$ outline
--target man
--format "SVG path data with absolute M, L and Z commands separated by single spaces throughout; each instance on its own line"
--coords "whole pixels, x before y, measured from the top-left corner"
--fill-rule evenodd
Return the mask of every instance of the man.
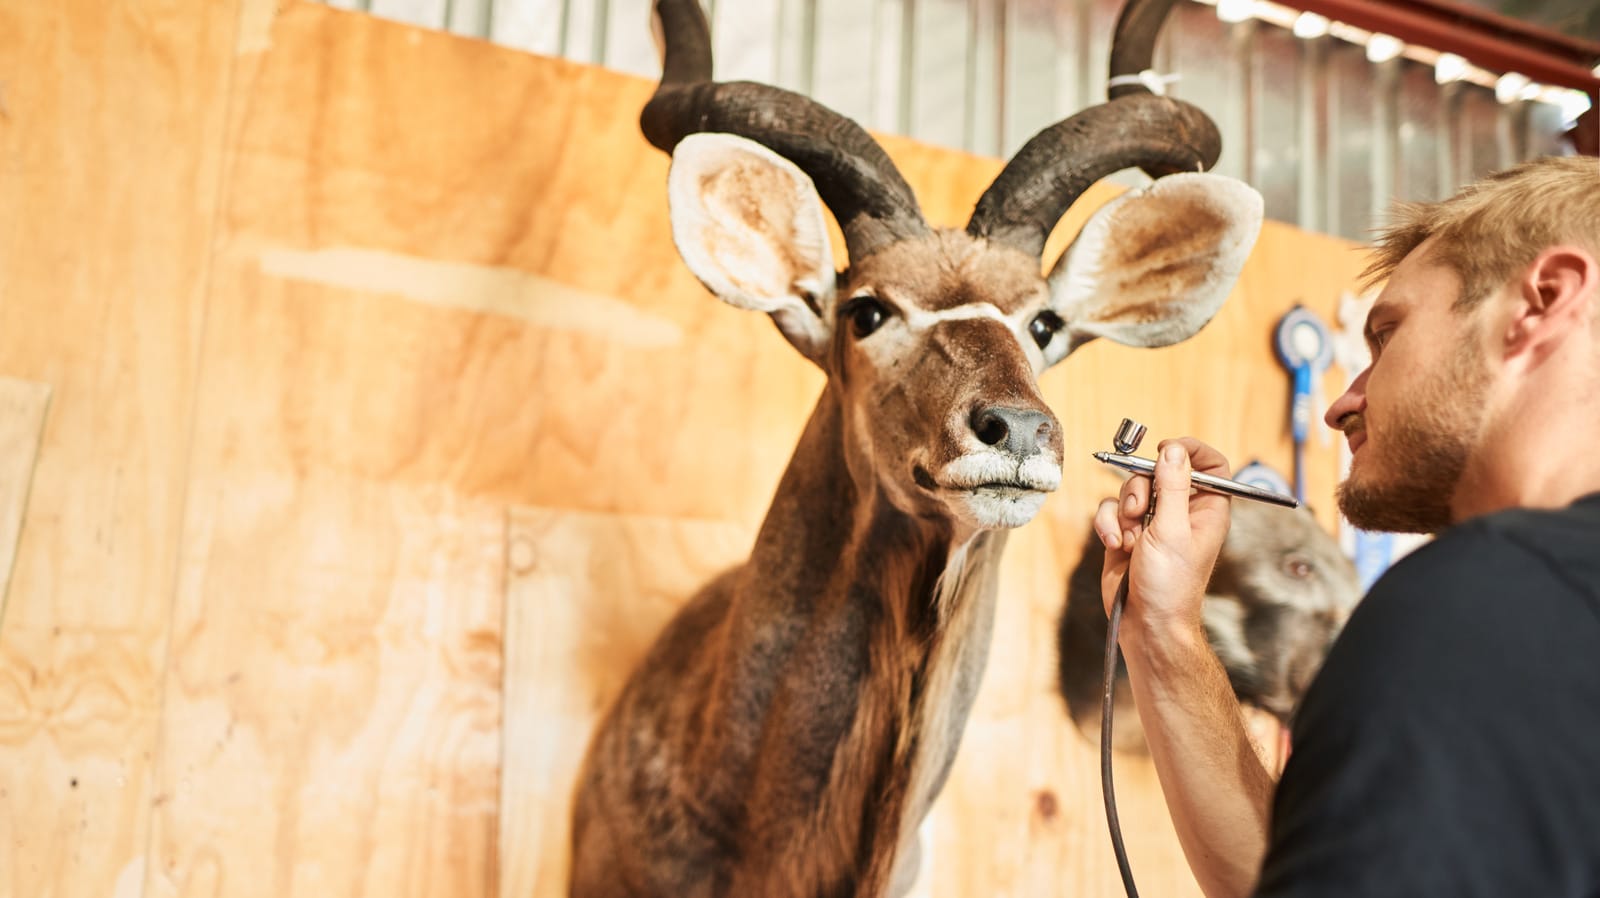
M 1381 235 L 1368 278 L 1387 281 L 1365 324 L 1374 360 L 1327 412 L 1326 421 L 1348 437 L 1354 457 L 1338 503 L 1351 522 L 1368 529 L 1436 533 L 1438 538 L 1399 562 L 1373 588 L 1338 639 L 1295 718 L 1293 755 L 1276 786 L 1250 746 L 1222 667 L 1207 646 L 1200 622 L 1200 599 L 1228 525 L 1227 499 L 1188 490 L 1190 468 L 1227 476 L 1228 462 L 1215 450 L 1190 438 L 1163 442 L 1153 483 L 1159 499 L 1149 528 L 1140 526 L 1152 481 L 1134 477 L 1096 513 L 1095 528 L 1108 549 L 1102 585 L 1108 604 L 1124 571 L 1133 570 L 1121 641 L 1149 746 L 1186 856 L 1207 896 L 1600 896 L 1600 159 L 1545 158 L 1489 177 L 1441 203 L 1401 207 L 1395 224 Z

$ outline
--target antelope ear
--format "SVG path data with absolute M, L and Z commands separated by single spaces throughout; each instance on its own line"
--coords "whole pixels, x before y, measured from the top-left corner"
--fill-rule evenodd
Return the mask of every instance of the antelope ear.
M 1236 281 L 1260 230 L 1264 203 L 1259 193 L 1239 180 L 1213 174 L 1181 173 L 1162 177 L 1146 187 L 1123 194 L 1095 212 L 1049 276 L 1052 309 L 1065 321 L 1067 339 L 1058 339 L 1060 356 L 1098 336 L 1128 345 L 1153 348 L 1177 343 L 1195 334 L 1215 315 Z
M 810 178 L 791 162 L 752 140 L 728 134 L 698 133 L 685 137 L 673 151 L 668 187 L 669 206 L 675 244 L 688 267 L 709 290 L 731 305 L 769 313 L 789 342 L 804 355 L 820 365 L 830 338 L 836 274 L 821 201 Z

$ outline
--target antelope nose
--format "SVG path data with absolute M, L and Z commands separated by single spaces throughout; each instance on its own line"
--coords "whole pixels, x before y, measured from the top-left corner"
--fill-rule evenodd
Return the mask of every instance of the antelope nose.
M 972 427 L 980 441 L 1019 458 L 1030 456 L 1049 443 L 1054 425 L 1049 415 L 1035 410 L 993 406 L 979 409 L 973 416 Z

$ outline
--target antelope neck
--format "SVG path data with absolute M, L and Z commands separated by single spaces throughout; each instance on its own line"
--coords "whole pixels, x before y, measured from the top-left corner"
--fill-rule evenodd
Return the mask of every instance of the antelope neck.
M 780 484 L 747 566 L 741 572 L 721 634 L 706 735 L 719 744 L 700 754 L 705 772 L 728 790 L 715 803 L 742 810 L 747 831 L 775 834 L 795 825 L 794 813 L 810 816 L 807 831 L 832 833 L 831 843 L 853 846 L 833 862 L 872 880 L 888 877 L 898 848 L 909 840 L 948 772 L 987 652 L 991 627 L 996 565 L 1005 534 L 984 531 L 957 543 L 951 521 L 909 517 L 880 496 L 861 496 L 845 467 L 840 405 L 831 384 L 820 399 Z M 758 820 L 770 808 L 787 819 Z

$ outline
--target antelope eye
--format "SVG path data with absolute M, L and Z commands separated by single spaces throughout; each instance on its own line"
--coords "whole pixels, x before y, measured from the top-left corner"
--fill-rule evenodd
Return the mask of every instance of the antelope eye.
M 888 311 L 883 304 L 869 297 L 862 297 L 851 302 L 845 312 L 849 319 L 853 335 L 858 339 L 865 338 L 877 330 L 888 317 Z
M 1028 326 L 1029 332 L 1035 342 L 1041 350 L 1047 347 L 1057 332 L 1063 327 L 1064 323 L 1060 317 L 1053 312 L 1044 311 L 1034 318 Z
M 1292 576 L 1298 579 L 1305 579 L 1310 577 L 1314 570 L 1313 565 L 1308 561 L 1301 559 L 1292 559 L 1285 564 L 1286 571 Z

